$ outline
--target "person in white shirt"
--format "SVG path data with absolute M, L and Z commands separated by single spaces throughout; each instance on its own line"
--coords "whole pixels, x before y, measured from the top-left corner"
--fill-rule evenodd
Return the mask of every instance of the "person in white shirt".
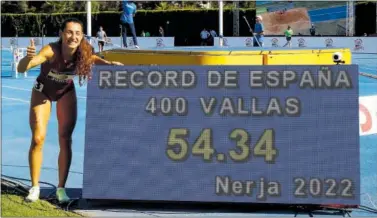
M 201 46 L 207 45 L 207 42 L 210 35 L 210 34 L 205 28 L 201 31 L 200 35 L 201 39 Z
M 99 48 L 99 52 L 102 52 L 103 50 L 104 44 L 105 44 L 107 40 L 107 36 L 105 31 L 104 31 L 102 26 L 100 26 L 99 31 L 97 33 L 97 39 Z

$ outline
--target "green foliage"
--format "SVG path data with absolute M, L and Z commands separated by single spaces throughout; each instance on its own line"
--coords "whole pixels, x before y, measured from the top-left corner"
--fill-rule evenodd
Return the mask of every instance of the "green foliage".
M 118 1 L 95 1 L 98 5 L 99 7 L 99 11 L 119 11 L 120 7 L 120 4 L 122 4 Z M 93 2 L 94 2 L 93 0 L 92 2 L 92 8 L 93 6 Z M 94 11 L 96 11 L 95 9 Z M 93 9 L 92 10 L 93 12 Z
M 48 14 L 52 13 L 56 14 L 72 12 L 80 12 L 84 13 L 86 10 L 86 1 L 56 1 L 52 0 L 36 3 L 32 1 L 27 1 L 24 0 L 20 1 L 1 1 L 1 12 L 8 14 L 8 13 L 15 14 L 39 12 L 39 13 Z M 202 7 L 206 4 L 202 4 L 203 1 L 176 1 L 172 2 L 164 1 L 152 1 L 150 2 L 136 2 L 139 11 L 148 10 L 155 10 L 159 11 L 164 10 L 170 11 L 171 10 L 196 10 L 207 9 Z M 92 12 L 108 11 L 119 12 L 121 11 L 121 1 L 110 1 L 92 0 Z M 255 1 L 241 1 L 238 7 L 251 9 L 255 8 Z M 209 10 L 213 10 L 218 8 L 218 2 L 214 1 L 207 1 L 210 6 Z M 234 7 L 232 2 L 224 2 L 224 9 L 231 9 Z
M 6 12 L 11 13 L 24 13 L 28 12 L 28 2 L 23 0 L 24 1 L 2 1 L 1 4 L 1 9 L 2 13 Z
M 193 8 L 193 6 L 186 6 L 183 8 L 177 8 L 170 6 L 166 6 L 163 4 L 160 8 L 153 10 L 138 10 L 138 13 L 167 13 L 171 12 L 188 11 L 196 12 L 203 11 L 218 11 L 218 9 L 216 8 L 205 9 Z M 65 12 L 43 13 L 24 13 L 26 14 L 20 13 L 3 13 L 1 14 L 2 18 L 7 17 L 14 17 L 35 16 L 50 16 L 71 15 L 82 15 L 87 13 L 86 11 L 82 11 L 80 12 Z M 103 11 L 98 10 L 94 11 L 92 9 L 92 14 L 119 14 L 122 12 L 118 11 Z M 252 8 L 239 8 L 239 10 L 246 11 L 252 11 L 256 9 Z M 228 8 L 224 8 L 224 12 L 228 11 L 233 9 L 230 7 L 226 7 Z M 164 9 L 161 7 L 168 7 L 168 9 Z
M 155 8 L 158 10 L 165 10 L 169 9 L 170 6 L 171 5 L 166 2 L 160 2 L 158 6 Z
M 172 5 L 162 4 L 159 3 L 159 10 L 138 10 L 138 14 L 136 17 L 137 27 L 137 31 L 146 30 L 153 32 L 153 27 L 165 26 L 167 19 L 171 21 L 169 31 L 171 35 L 176 34 L 182 34 L 188 29 L 187 26 L 193 27 L 195 23 L 200 23 L 196 27 L 201 29 L 195 31 L 201 32 L 202 26 L 216 28 L 218 25 L 216 20 L 218 16 L 218 9 L 204 9 L 194 8 L 193 4 L 185 4 L 183 8 Z M 8 28 L 2 28 L 2 37 L 25 36 L 31 36 L 40 37 L 44 35 L 49 36 L 57 36 L 59 32 L 59 27 L 64 20 L 70 17 L 74 17 L 82 20 L 86 30 L 86 12 L 64 12 L 44 13 L 5 13 L 1 14 L 1 25 Z M 97 30 L 99 25 L 106 27 L 106 32 L 110 35 L 119 35 L 119 19 L 120 11 L 108 11 L 98 10 L 92 12 L 92 32 Z M 224 20 L 232 20 L 232 8 L 228 7 L 224 9 Z M 97 4 L 98 8 L 105 7 L 119 7 L 116 3 L 102 5 L 102 2 L 96 2 L 92 1 L 92 6 Z M 240 8 L 240 12 L 249 14 L 249 16 L 253 16 L 254 10 L 246 8 Z M 64 5 L 63 3 L 49 5 L 51 8 Z M 79 4 L 74 7 L 85 7 L 85 4 Z M 186 17 L 183 21 L 180 17 Z M 157 36 L 158 32 L 153 34 Z M 157 32 L 159 28 L 155 28 Z M 181 23 L 187 23 L 184 25 Z

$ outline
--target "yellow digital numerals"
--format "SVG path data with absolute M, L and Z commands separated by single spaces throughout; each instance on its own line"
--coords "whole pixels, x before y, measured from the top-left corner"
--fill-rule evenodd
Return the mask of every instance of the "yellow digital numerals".
M 184 161 L 191 155 L 201 157 L 206 162 L 218 161 L 219 162 L 226 162 L 228 158 L 234 162 L 245 162 L 250 161 L 252 155 L 256 157 L 263 157 L 266 163 L 274 163 L 278 155 L 278 151 L 275 146 L 275 136 L 273 128 L 264 130 L 262 134 L 253 146 L 252 145 L 251 134 L 245 130 L 240 128 L 234 129 L 228 135 L 229 140 L 235 142 L 235 148 L 231 149 L 227 152 L 223 153 L 217 153 L 214 147 L 214 143 L 212 129 L 208 128 L 203 129 L 192 145 L 189 144 L 188 139 L 190 133 L 188 129 L 184 128 L 172 128 L 169 132 L 167 143 L 166 155 L 173 161 Z

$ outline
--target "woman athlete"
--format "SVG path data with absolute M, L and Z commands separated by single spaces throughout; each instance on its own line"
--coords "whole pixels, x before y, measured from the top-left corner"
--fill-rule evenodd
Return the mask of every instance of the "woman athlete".
M 91 68 L 92 64 L 103 65 L 123 65 L 122 63 L 116 62 L 109 62 L 93 54 L 92 46 L 84 39 L 83 24 L 80 20 L 72 19 L 65 20 L 60 29 L 60 40 L 43 47 L 37 55 L 36 52 L 33 39 L 27 50 L 27 54 L 19 63 L 18 68 L 18 72 L 24 72 L 38 65 L 41 65 L 40 73 L 32 89 L 29 119 L 30 126 L 32 133 L 31 145 L 29 152 L 29 161 L 32 186 L 25 200 L 33 202 L 39 199 L 40 190 L 39 185 L 39 181 L 43 155 L 42 150 L 46 134 L 48 122 L 50 115 L 52 102 L 56 101 L 57 116 L 58 124 L 58 134 L 60 149 L 58 160 L 59 182 L 56 192 L 57 199 L 61 204 L 70 201 L 64 189 L 70 168 L 72 156 L 71 143 L 72 145 L 72 134 L 76 123 L 77 115 L 77 98 L 73 79 L 76 74 L 79 78 L 79 84 L 82 85 L 82 81 L 91 77 Z

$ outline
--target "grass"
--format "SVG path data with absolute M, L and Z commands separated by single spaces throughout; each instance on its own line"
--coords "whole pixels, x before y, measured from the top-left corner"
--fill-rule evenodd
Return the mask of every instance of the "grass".
M 30 203 L 25 202 L 22 196 L 12 194 L 2 193 L 1 198 L 1 217 L 11 217 L 9 216 L 16 217 L 14 216 L 21 217 L 28 217 L 32 216 L 35 217 L 39 216 L 70 217 L 79 217 L 80 215 L 72 212 L 66 211 L 44 200 L 40 200 L 36 202 Z

